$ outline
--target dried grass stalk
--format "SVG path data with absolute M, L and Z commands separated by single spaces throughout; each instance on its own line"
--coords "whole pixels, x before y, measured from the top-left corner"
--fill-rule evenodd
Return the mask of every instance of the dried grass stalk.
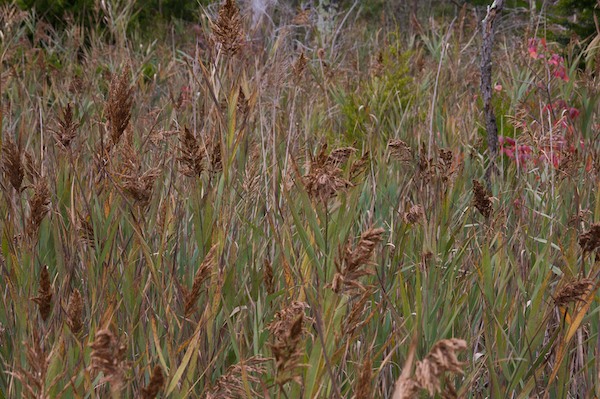
M 46 180 L 43 178 L 38 178 L 33 187 L 34 192 L 32 197 L 29 201 L 30 215 L 27 222 L 27 235 L 30 237 L 34 237 L 37 233 L 41 223 L 50 210 L 50 192 Z
M 298 58 L 294 63 L 292 67 L 292 72 L 293 80 L 295 85 L 299 85 L 303 80 L 305 75 L 305 71 L 308 63 L 308 59 L 305 55 L 304 51 L 302 51 Z
M 217 243 L 210 248 L 210 249 L 196 272 L 193 282 L 191 290 L 185 293 L 185 303 L 184 312 L 186 316 L 189 316 L 194 310 L 204 282 L 209 278 L 216 265 L 216 261 Z
M 589 228 L 591 229 L 580 235 L 579 243 L 582 248 L 584 252 L 591 252 L 597 249 L 600 245 L 600 223 L 595 223 Z
M 487 191 L 481 183 L 477 180 L 473 180 L 473 195 L 474 193 L 473 203 L 477 210 L 487 219 L 490 217 L 492 209 L 492 204 L 491 197 Z
M 275 291 L 274 280 L 274 273 L 273 268 L 270 261 L 266 259 L 265 259 L 263 263 L 263 280 L 266 290 L 269 295 L 274 293 Z
M 2 144 L 2 169 L 9 182 L 17 192 L 20 192 L 22 183 L 24 176 L 24 171 L 22 153 L 15 143 L 10 137 L 6 137 L 4 142 Z
M 78 289 L 74 289 L 70 296 L 67 309 L 67 323 L 69 327 L 73 334 L 77 335 L 81 332 L 83 324 L 82 322 L 83 310 L 83 300 L 80 292 Z
M 52 307 L 52 302 L 53 292 L 50 278 L 47 266 L 45 265 L 41 269 L 39 284 L 38 293 L 37 297 L 32 298 L 34 302 L 38 305 L 39 312 L 42 320 L 46 321 L 51 313 Z
M 165 378 L 161 367 L 157 365 L 153 369 L 149 383 L 146 387 L 141 389 L 141 399 L 152 399 L 156 398 L 163 388 L 165 383 Z
M 105 107 L 108 121 L 111 140 L 113 145 L 117 144 L 125 130 L 129 124 L 131 116 L 131 110 L 133 102 L 133 89 L 129 84 L 130 67 L 127 65 L 119 76 L 113 78 L 110 85 L 109 92 L 109 97 Z
M 213 33 L 216 41 L 220 43 L 227 54 L 232 55 L 237 53 L 241 48 L 244 41 L 244 35 L 242 27 L 242 21 L 238 7 L 236 5 L 234 0 L 225 0 L 219 10 L 217 21 L 213 26 Z
M 104 376 L 101 382 L 109 382 L 111 392 L 117 392 L 121 390 L 125 381 L 125 373 L 127 366 L 124 360 L 126 349 L 126 345 L 120 341 L 110 329 L 106 328 L 96 332 L 94 341 L 89 345 L 92 349 L 91 358 L 91 363 L 90 367 L 93 372 L 98 373 L 102 372 Z
M 332 288 L 337 294 L 343 291 L 348 292 L 356 290 L 363 292 L 367 289 L 359 282 L 359 278 L 366 275 L 372 275 L 374 271 L 361 267 L 369 264 L 374 250 L 376 246 L 382 239 L 382 235 L 385 230 L 381 228 L 369 228 L 367 231 L 363 232 L 356 246 L 353 248 L 350 240 L 346 245 L 343 251 L 342 260 L 337 262 L 336 266 L 338 270 L 334 277 Z
M 269 360 L 264 358 L 256 356 L 243 360 L 236 364 L 228 368 L 227 372 L 221 376 L 207 394 L 206 399 L 244 399 L 248 397 L 245 382 L 247 382 L 250 386 L 252 397 L 258 398 L 263 396 L 251 387 L 260 384 L 260 376 L 265 373 L 266 369 L 264 365 Z

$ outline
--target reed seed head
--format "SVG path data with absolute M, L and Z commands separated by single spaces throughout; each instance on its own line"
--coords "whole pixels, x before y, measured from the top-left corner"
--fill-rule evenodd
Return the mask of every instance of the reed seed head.
M 409 211 L 404 213 L 403 218 L 404 222 L 407 224 L 418 224 L 424 219 L 425 215 L 423 206 L 419 205 L 414 205 L 408 210 Z
M 213 33 L 216 41 L 220 43 L 227 54 L 232 55 L 237 53 L 241 48 L 244 41 L 244 35 L 242 27 L 242 21 L 239 10 L 234 0 L 226 0 L 220 7 L 217 20 L 213 27 Z
M 473 203 L 476 209 L 487 219 L 490 217 L 492 210 L 492 204 L 491 197 L 487 191 L 481 183 L 477 180 L 473 180 L 473 195 L 474 193 Z
M 591 229 L 580 235 L 579 243 L 582 248 L 584 252 L 591 252 L 597 249 L 600 245 L 600 223 L 595 223 L 589 228 Z
M 421 361 L 417 363 L 415 373 L 415 379 L 421 388 L 426 389 L 431 396 L 441 392 L 440 379 L 444 372 L 451 372 L 461 374 L 463 373 L 463 368 L 466 363 L 460 362 L 457 357 L 457 352 L 461 351 L 467 348 L 466 340 L 452 338 L 439 341 L 434 345 L 427 356 Z
M 585 279 L 577 280 L 569 283 L 562 287 L 559 291 L 554 299 L 556 306 L 564 306 L 570 303 L 580 302 L 584 302 L 587 296 L 594 285 L 594 282 L 590 279 Z
M 373 274 L 374 271 L 361 267 L 370 264 L 372 255 L 376 246 L 382 239 L 382 235 L 385 230 L 381 228 L 370 228 L 362 233 L 358 242 L 354 248 L 349 240 L 342 253 L 341 265 L 338 265 L 338 271 L 335 275 L 332 285 L 332 289 L 337 293 L 344 291 L 350 292 L 356 290 L 363 292 L 367 289 L 360 283 L 359 278 L 363 276 Z
M 207 394 L 207 399 L 220 399 L 247 398 L 246 382 L 250 385 L 251 395 L 256 398 L 263 396 L 252 387 L 260 384 L 260 376 L 266 372 L 265 363 L 269 360 L 258 356 L 256 356 L 241 361 L 233 366 L 229 367 L 225 374 L 221 376 Z
M 112 144 L 116 145 L 119 141 L 122 135 L 129 124 L 131 116 L 131 110 L 133 102 L 133 89 L 129 84 L 130 67 L 127 65 L 120 75 L 114 77 L 111 82 L 109 90 L 109 97 L 105 107 Z
M 57 142 L 62 149 L 69 148 L 71 143 L 76 136 L 79 125 L 73 118 L 73 110 L 70 103 L 62 110 L 61 115 L 57 122 L 59 128 L 54 131 L 54 137 Z
M 208 279 L 215 268 L 217 257 L 217 244 L 215 244 L 209 250 L 196 272 L 194 278 L 192 288 L 191 290 L 185 293 L 185 305 L 184 312 L 186 316 L 189 316 L 194 310 L 202 289 L 204 282 Z
M 388 150 L 392 159 L 399 162 L 407 164 L 413 162 L 413 155 L 411 147 L 402 140 L 398 139 L 391 139 L 388 143 Z
M 157 365 L 153 369 L 150 380 L 147 386 L 141 389 L 141 399 L 155 399 L 160 392 L 163 388 L 165 383 L 165 378 L 161 367 Z
M 33 298 L 33 300 L 38 306 L 39 312 L 42 320 L 46 321 L 51 313 L 52 307 L 52 302 L 53 292 L 50 278 L 47 266 L 45 264 L 41 270 L 39 282 L 38 295 L 37 297 Z
M 206 150 L 194 136 L 192 132 L 186 127 L 185 127 L 180 136 L 180 150 L 181 154 L 178 160 L 180 164 L 182 173 L 187 176 L 192 177 L 199 177 L 205 168 L 206 154 L 207 156 Z
M 83 311 L 83 300 L 80 292 L 78 289 L 74 289 L 70 296 L 67 309 L 67 323 L 71 331 L 76 335 L 80 333 L 83 325 L 82 321 Z
M 126 345 L 120 341 L 114 333 L 109 328 L 97 330 L 94 341 L 89 345 L 92 349 L 91 358 L 91 363 L 90 367 L 93 372 L 98 373 L 102 372 L 104 375 L 103 382 L 110 382 L 112 392 L 117 392 L 123 387 L 125 376 L 126 363 L 124 359 L 126 351 Z
M 38 178 L 34 185 L 34 190 L 32 198 L 29 201 L 30 214 L 27 225 L 27 235 L 30 237 L 34 237 L 37 233 L 41 223 L 50 210 L 50 192 L 46 180 L 43 178 Z
M 15 143 L 10 137 L 6 137 L 5 141 L 2 144 L 2 169 L 6 177 L 10 183 L 17 192 L 20 192 L 22 183 L 24 176 L 23 158 L 20 150 Z

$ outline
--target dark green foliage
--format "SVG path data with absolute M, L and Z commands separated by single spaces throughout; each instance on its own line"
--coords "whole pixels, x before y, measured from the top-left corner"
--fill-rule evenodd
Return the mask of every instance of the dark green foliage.
M 600 9 L 596 0 L 560 0 L 554 8 L 556 14 L 555 21 L 569 29 L 569 31 L 575 33 L 582 38 L 586 38 L 592 35 L 596 32 L 596 28 L 594 20 L 594 15 L 600 18 Z M 565 35 L 565 39 L 568 40 L 568 36 Z

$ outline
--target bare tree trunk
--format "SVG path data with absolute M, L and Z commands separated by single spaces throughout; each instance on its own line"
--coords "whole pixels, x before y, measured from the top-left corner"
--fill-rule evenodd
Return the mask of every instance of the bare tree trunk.
M 482 22 L 483 43 L 482 46 L 481 71 L 481 88 L 484 105 L 485 120 L 487 135 L 489 158 L 489 162 L 485 177 L 489 190 L 491 187 L 491 173 L 496 170 L 495 163 L 498 151 L 498 136 L 496 119 L 492 105 L 492 53 L 494 38 L 494 27 L 496 18 L 502 10 L 504 4 L 504 0 L 494 0 L 491 6 L 488 7 L 486 16 Z

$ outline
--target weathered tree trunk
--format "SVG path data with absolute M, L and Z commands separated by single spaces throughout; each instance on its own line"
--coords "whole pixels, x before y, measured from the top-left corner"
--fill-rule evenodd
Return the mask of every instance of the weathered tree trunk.
M 486 16 L 482 22 L 482 28 L 483 38 L 481 62 L 481 88 L 484 105 L 486 132 L 487 130 L 487 135 L 489 158 L 489 162 L 485 177 L 488 188 L 491 188 L 491 174 L 495 169 L 495 162 L 498 151 L 498 136 L 496 119 L 492 105 L 492 53 L 494 38 L 494 29 L 496 17 L 500 14 L 504 4 L 504 0 L 494 0 L 491 6 L 488 7 Z

